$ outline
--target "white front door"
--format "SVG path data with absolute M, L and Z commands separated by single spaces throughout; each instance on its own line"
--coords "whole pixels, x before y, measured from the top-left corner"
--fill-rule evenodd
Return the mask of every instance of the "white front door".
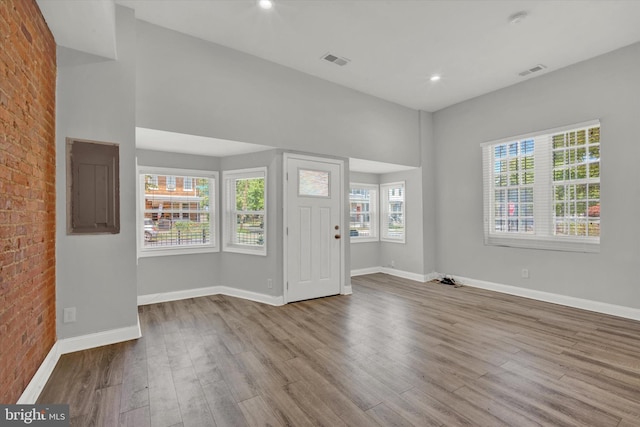
M 285 270 L 286 274 L 285 293 L 285 301 L 290 302 L 339 294 L 341 290 L 341 268 L 343 248 L 342 205 L 343 184 L 342 179 L 342 163 L 336 160 L 315 158 L 285 154 L 285 190 L 286 194 L 285 213 Z

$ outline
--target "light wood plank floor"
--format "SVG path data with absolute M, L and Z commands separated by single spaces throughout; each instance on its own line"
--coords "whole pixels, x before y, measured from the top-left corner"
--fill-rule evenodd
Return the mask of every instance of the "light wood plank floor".
M 69 403 L 73 425 L 121 426 L 307 426 L 314 425 L 337 426 L 536 426 L 640 426 L 640 322 L 608 316 L 468 287 L 457 288 L 433 283 L 424 284 L 380 274 L 352 278 L 354 294 L 273 307 L 226 296 L 212 296 L 140 307 L 142 339 L 62 356 L 39 399 L 39 403 Z

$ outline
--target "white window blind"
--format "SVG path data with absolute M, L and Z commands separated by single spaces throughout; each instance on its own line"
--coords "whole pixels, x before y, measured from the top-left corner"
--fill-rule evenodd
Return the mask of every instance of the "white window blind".
M 600 230 L 600 121 L 590 121 L 531 134 L 490 142 L 483 144 L 484 231 L 486 244 L 556 250 L 594 252 L 599 251 Z
M 351 242 L 357 242 L 378 241 L 378 185 L 352 183 L 350 186 L 350 234 Z

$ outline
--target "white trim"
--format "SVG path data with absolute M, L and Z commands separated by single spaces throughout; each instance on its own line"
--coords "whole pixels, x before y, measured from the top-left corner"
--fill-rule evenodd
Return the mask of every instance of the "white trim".
M 288 239 L 288 182 L 288 161 L 292 159 L 338 165 L 340 169 L 339 198 L 339 211 L 344 213 L 345 205 L 345 169 L 343 160 L 285 152 L 283 155 L 282 167 L 283 177 L 282 181 L 283 197 L 283 231 L 282 235 L 283 243 L 283 277 L 284 281 L 283 292 L 283 304 L 288 303 L 288 264 L 289 260 Z M 340 240 L 340 294 L 349 294 L 348 286 L 345 281 L 346 270 L 345 253 L 346 255 L 345 237 Z M 340 230 L 345 230 L 345 215 L 340 215 L 339 224 Z
M 121 328 L 104 331 L 85 335 L 62 339 L 57 342 L 61 354 L 64 354 L 117 343 L 140 338 L 142 336 L 141 331 L 139 317 L 137 325 Z
M 382 267 L 377 266 L 379 267 L 372 267 L 360 269 L 351 270 L 350 274 L 352 278 L 353 277 L 362 275 L 373 274 L 382 272 Z
M 220 294 L 228 296 L 236 297 L 275 306 L 280 306 L 284 305 L 284 300 L 283 296 L 273 296 L 239 289 L 225 286 L 220 286 Z
M 56 341 L 18 400 L 16 404 L 35 404 L 61 356 L 61 355 L 73 352 L 140 338 L 142 336 L 139 317 L 138 316 L 137 325 L 128 327 L 110 330 L 86 335 L 63 339 Z
M 353 294 L 352 287 L 351 285 L 345 285 L 343 290 L 341 293 L 341 295 L 351 295 Z
M 58 342 L 56 342 L 51 349 L 36 372 L 17 402 L 17 404 L 35 404 L 39 396 L 53 371 L 61 355 L 59 349 Z
M 136 247 L 137 259 L 148 257 L 182 255 L 202 253 L 214 253 L 220 251 L 219 241 L 221 232 L 218 227 L 220 212 L 218 208 L 220 198 L 218 193 L 219 183 L 219 172 L 179 168 L 147 166 L 139 165 L 136 157 Z M 169 176 L 169 173 L 173 173 L 177 176 L 186 176 L 209 179 L 211 184 L 209 190 L 209 206 L 208 211 L 199 211 L 209 215 L 210 229 L 210 243 L 205 245 L 192 245 L 157 247 L 145 247 L 143 229 L 146 210 L 145 201 L 145 189 L 144 174 Z M 200 198 L 197 196 L 166 196 L 174 199 L 189 198 Z
M 385 267 L 381 267 L 381 272 L 387 274 L 397 277 L 403 278 L 420 282 L 426 282 L 428 275 L 409 272 L 392 268 Z
M 266 304 L 276 306 L 284 305 L 284 300 L 282 296 L 273 296 L 234 288 L 225 286 L 213 286 L 209 287 L 205 287 L 185 290 L 143 295 L 138 296 L 137 300 L 138 306 L 179 300 L 207 296 L 220 295 L 218 294 L 241 298 Z
M 640 320 L 640 309 L 595 301 L 541 291 L 525 288 L 479 280 L 457 276 L 453 276 L 455 280 L 469 286 L 527 298 L 581 309 L 635 320 Z
M 253 168 L 222 171 L 222 194 L 221 198 L 222 214 L 221 212 L 223 226 L 221 230 L 222 240 L 222 251 L 232 253 L 236 253 L 248 255 L 268 256 L 267 249 L 268 236 L 267 232 L 269 203 L 268 199 L 269 171 L 268 166 L 261 166 Z M 236 190 L 235 185 L 231 189 L 231 181 L 239 179 L 260 179 L 261 177 L 264 181 L 263 211 L 246 211 L 255 214 L 263 216 L 263 242 L 262 246 L 236 243 L 232 241 L 235 237 L 236 229 Z
M 406 244 L 407 224 L 407 220 L 406 215 L 407 211 L 406 206 L 407 201 L 406 194 L 406 181 L 402 181 L 383 183 L 379 184 L 379 191 L 380 195 L 379 200 L 379 239 L 381 242 L 392 243 Z M 388 227 L 383 224 L 388 224 L 388 219 L 393 213 L 388 210 L 390 199 L 388 190 L 391 188 L 401 186 L 402 196 L 402 213 L 404 229 L 401 238 L 385 236 L 389 232 Z
M 479 145 L 482 147 L 511 142 L 513 142 L 546 134 L 561 133 L 570 130 L 579 128 L 590 127 L 601 124 L 599 119 L 594 119 L 588 121 L 572 124 L 556 127 L 554 128 L 536 131 L 519 135 L 501 138 L 496 140 L 483 142 Z
M 370 229 L 376 236 L 350 236 L 350 243 L 361 243 L 376 242 L 380 241 L 380 229 L 379 225 L 380 221 L 380 202 L 379 200 L 380 188 L 379 184 L 370 184 L 355 182 L 351 182 L 349 185 L 349 231 L 351 231 L 350 224 L 351 226 L 351 215 L 353 214 L 351 211 L 351 191 L 353 188 L 366 189 L 374 192 L 373 201 L 370 194 L 369 203 Z
M 403 278 L 420 282 L 427 282 L 439 278 L 440 276 L 439 274 L 434 272 L 426 274 L 420 274 L 391 268 L 378 266 L 379 267 L 372 267 L 361 269 L 351 270 L 351 277 L 370 274 L 381 273 L 387 274 L 393 276 Z

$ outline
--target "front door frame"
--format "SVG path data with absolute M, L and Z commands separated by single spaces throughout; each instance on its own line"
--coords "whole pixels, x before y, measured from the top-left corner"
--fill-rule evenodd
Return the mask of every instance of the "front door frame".
M 345 241 L 347 237 L 344 226 L 345 218 L 344 209 L 345 205 L 344 202 L 345 174 L 344 161 L 339 159 L 292 153 L 283 153 L 283 255 L 283 300 L 284 304 L 288 304 L 288 272 L 289 262 L 288 239 L 288 213 L 289 209 L 288 190 L 288 163 L 290 159 L 329 163 L 338 165 L 340 169 L 339 190 L 339 213 L 340 222 L 339 224 L 342 237 L 340 240 L 340 272 L 339 276 L 340 286 L 340 294 L 345 294 L 345 266 L 346 262 L 345 245 Z

